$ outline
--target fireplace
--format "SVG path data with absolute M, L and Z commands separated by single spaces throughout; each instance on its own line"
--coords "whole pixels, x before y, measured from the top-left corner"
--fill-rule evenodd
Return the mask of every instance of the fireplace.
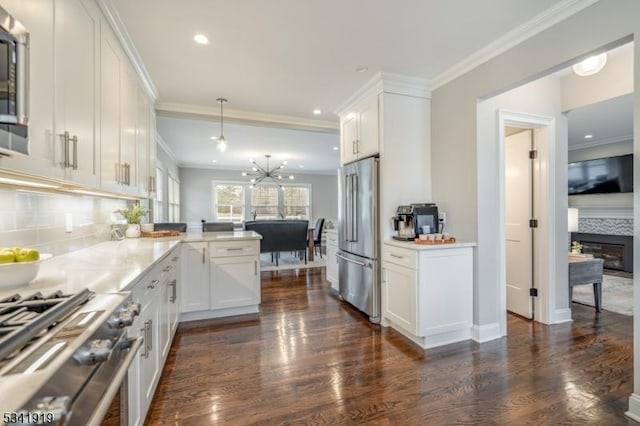
M 602 258 L 604 261 L 604 268 L 623 271 L 633 273 L 633 236 L 626 236 L 601 234 L 581 233 L 571 233 L 571 241 L 577 241 L 583 245 L 583 253 L 588 254 L 592 254 L 597 258 Z

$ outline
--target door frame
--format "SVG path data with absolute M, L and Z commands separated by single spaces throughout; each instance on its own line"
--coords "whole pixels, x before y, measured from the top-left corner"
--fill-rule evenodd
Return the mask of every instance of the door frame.
M 556 127 L 555 118 L 520 112 L 498 109 L 497 114 L 498 135 L 499 195 L 498 259 L 499 265 L 499 312 L 500 335 L 507 336 L 506 269 L 506 228 L 505 210 L 506 206 L 505 181 L 505 127 L 510 126 L 533 130 L 534 145 L 538 153 L 537 160 L 534 164 L 534 215 L 539 224 L 534 236 L 533 269 L 536 280 L 534 284 L 540 293 L 534 302 L 535 320 L 546 324 L 554 323 L 554 306 L 556 305 L 554 272 L 556 268 L 555 237 L 555 186 L 556 182 L 554 149 L 556 145 Z

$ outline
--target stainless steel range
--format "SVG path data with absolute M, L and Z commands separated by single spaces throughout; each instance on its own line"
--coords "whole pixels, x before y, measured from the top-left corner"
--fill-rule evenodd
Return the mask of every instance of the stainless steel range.
M 0 300 L 0 416 L 0 424 L 46 424 L 79 425 L 99 424 L 106 412 L 142 342 L 142 337 L 129 339 L 126 330 L 140 310 L 139 304 L 131 302 L 129 293 L 95 294 L 86 289 L 74 295 L 65 295 L 60 292 L 44 295 L 40 293 L 13 296 Z

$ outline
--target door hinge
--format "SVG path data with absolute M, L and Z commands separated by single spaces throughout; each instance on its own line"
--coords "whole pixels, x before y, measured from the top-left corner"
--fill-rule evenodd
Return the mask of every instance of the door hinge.
M 536 228 L 538 227 L 538 223 L 537 219 L 530 219 L 529 222 L 529 227 L 532 228 Z
M 531 297 L 538 297 L 538 289 L 536 288 L 530 288 L 529 293 Z
M 538 150 L 530 150 L 529 153 L 529 158 L 532 159 L 537 159 Z

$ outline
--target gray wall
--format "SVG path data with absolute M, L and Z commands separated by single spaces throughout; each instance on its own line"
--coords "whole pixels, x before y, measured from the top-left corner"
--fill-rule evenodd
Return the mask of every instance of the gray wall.
M 612 47 L 614 42 L 628 39 L 634 33 L 640 34 L 640 2 L 636 0 L 601 0 L 596 3 L 439 88 L 432 92 L 432 119 L 433 197 L 449 214 L 448 223 L 450 232 L 461 239 L 478 242 L 474 283 L 475 290 L 474 323 L 480 329 L 499 323 L 501 313 L 498 306 L 499 290 L 495 280 L 499 273 L 495 257 L 499 244 L 495 220 L 497 199 L 495 172 L 498 165 L 494 149 L 495 141 L 480 139 L 478 132 L 477 99 L 485 99 L 567 66 L 579 58 L 599 48 Z M 564 250 L 567 225 L 566 213 L 567 201 L 566 180 L 558 179 L 551 202 L 555 210 L 553 225 L 560 254 Z M 640 105 L 638 85 L 640 81 L 640 44 L 635 42 L 635 104 Z M 557 177 L 566 176 L 566 145 L 563 153 L 556 150 L 557 160 L 555 170 Z M 635 108 L 635 132 L 640 126 L 640 108 Z M 640 246 L 637 246 L 635 264 L 640 270 Z M 636 170 L 640 170 L 640 156 L 636 155 Z M 488 125 L 496 126 L 495 117 L 490 117 Z M 636 186 L 640 173 L 636 173 Z
M 242 171 L 208 169 L 180 168 L 181 196 L 181 219 L 191 225 L 199 224 L 201 219 L 212 220 L 213 216 L 212 181 L 220 180 L 246 182 L 248 178 L 241 176 Z M 295 183 L 311 185 L 312 204 L 311 221 L 315 221 L 316 218 L 323 217 L 327 219 L 336 219 L 338 198 L 337 191 L 337 175 L 316 175 L 295 173 Z

